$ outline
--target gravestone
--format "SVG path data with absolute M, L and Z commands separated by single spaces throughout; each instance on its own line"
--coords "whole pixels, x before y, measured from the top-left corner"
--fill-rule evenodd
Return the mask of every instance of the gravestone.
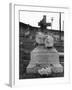
M 31 56 L 30 54 L 31 58 L 29 64 L 27 67 L 27 73 L 38 73 L 38 71 L 39 69 L 48 67 L 50 64 L 52 67 L 52 71 L 56 73 L 59 72 L 63 72 L 63 68 L 60 63 L 59 60 L 59 55 L 56 49 L 53 47 L 54 41 L 53 37 L 49 35 L 46 35 L 41 32 L 37 33 L 36 37 L 36 41 L 38 45 L 35 49 L 31 51 Z M 46 22 L 46 17 L 45 15 L 42 21 L 40 21 L 39 25 L 40 25 L 42 29 L 46 29 L 46 28 L 48 24 Z

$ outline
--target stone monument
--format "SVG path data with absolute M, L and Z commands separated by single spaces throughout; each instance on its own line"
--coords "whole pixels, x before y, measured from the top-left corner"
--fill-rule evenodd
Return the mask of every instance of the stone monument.
M 36 36 L 36 41 L 38 44 L 38 45 L 31 53 L 31 59 L 29 65 L 27 67 L 27 73 L 38 73 L 38 70 L 49 67 L 49 66 L 53 68 L 50 68 L 52 72 L 57 73 L 63 72 L 63 68 L 59 61 L 59 55 L 57 51 L 53 46 L 54 42 L 52 37 L 50 36 L 44 36 L 44 34 L 42 33 L 38 33 Z
M 59 61 L 59 55 L 57 51 L 54 47 L 53 44 L 54 46 L 54 40 L 52 36 L 50 35 L 46 35 L 42 32 L 38 32 L 36 35 L 36 42 L 38 45 L 33 51 L 32 49 L 31 55 L 31 59 L 28 66 L 27 67 L 26 71 L 28 72 L 26 73 L 37 73 L 42 74 L 40 73 L 45 74 L 43 73 L 48 74 L 49 73 L 50 74 L 52 72 L 56 73 L 60 73 L 63 72 L 63 68 Z M 42 31 L 44 28 L 45 30 L 48 24 L 46 22 L 46 16 L 42 17 L 44 18 L 39 22 L 40 27 L 41 25 Z

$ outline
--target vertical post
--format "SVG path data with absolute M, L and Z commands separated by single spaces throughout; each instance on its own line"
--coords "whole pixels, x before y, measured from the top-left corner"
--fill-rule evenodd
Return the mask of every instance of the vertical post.
M 53 17 L 51 17 L 51 28 L 52 30 L 53 21 Z
M 61 11 L 59 14 L 59 32 L 60 30 L 59 35 L 59 40 L 61 40 Z
M 62 29 L 64 32 L 64 22 L 63 20 L 63 25 Z

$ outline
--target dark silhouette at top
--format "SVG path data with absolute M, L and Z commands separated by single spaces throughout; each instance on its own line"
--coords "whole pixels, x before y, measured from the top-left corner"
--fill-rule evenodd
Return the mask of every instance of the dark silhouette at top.
M 40 26 L 42 32 L 44 29 L 47 29 L 47 26 L 51 26 L 51 23 L 47 23 L 46 20 L 46 15 L 44 15 L 42 20 L 40 20 L 40 23 L 39 21 L 38 26 Z

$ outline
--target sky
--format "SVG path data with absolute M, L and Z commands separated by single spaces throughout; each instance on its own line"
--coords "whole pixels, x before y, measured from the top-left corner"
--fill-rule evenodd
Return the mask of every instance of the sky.
M 50 22 L 52 23 L 52 26 L 51 28 L 50 26 L 46 28 L 52 29 L 50 28 L 57 30 L 59 30 L 59 13 L 55 13 L 41 12 L 32 12 L 24 11 L 20 11 L 20 22 L 22 22 L 26 24 L 30 24 L 32 26 L 39 27 L 38 24 L 38 23 L 41 19 L 42 21 L 43 15 L 46 15 L 46 21 L 47 23 Z M 64 29 L 63 24 L 64 18 L 64 14 L 61 14 L 61 30 L 63 30 Z M 53 18 L 53 23 L 51 20 L 51 18 Z

